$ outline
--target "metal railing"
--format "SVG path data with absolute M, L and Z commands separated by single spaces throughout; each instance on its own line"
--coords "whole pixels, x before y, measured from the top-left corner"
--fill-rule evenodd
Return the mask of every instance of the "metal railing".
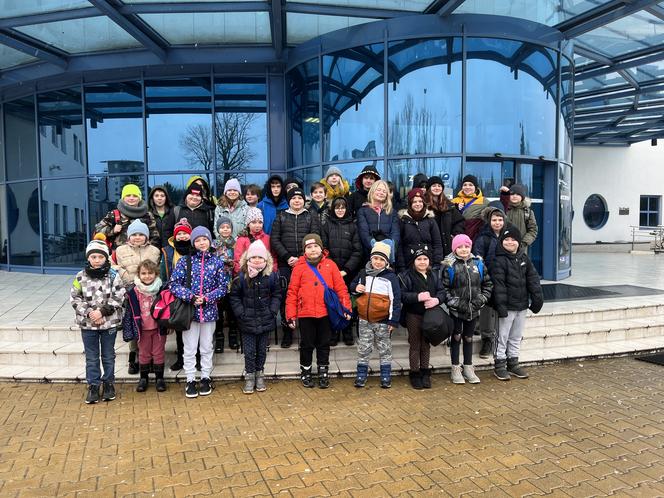
M 657 253 L 664 252 L 664 226 L 659 225 L 654 227 L 650 227 L 630 226 L 632 237 L 631 249 L 634 250 L 635 243 L 643 243 L 650 242 L 650 249 Z

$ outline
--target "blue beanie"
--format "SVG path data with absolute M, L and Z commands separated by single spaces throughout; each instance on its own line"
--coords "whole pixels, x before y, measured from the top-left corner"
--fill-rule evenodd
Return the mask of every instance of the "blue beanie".
M 145 235 L 145 237 L 149 239 L 149 229 L 147 225 L 139 219 L 136 219 L 130 223 L 127 229 L 127 238 L 134 234 L 141 234 Z
M 192 231 L 190 240 L 192 247 L 194 247 L 194 243 L 197 238 L 202 237 L 206 237 L 209 241 L 211 245 L 213 238 L 212 237 L 210 231 L 206 227 L 201 225 L 196 227 Z

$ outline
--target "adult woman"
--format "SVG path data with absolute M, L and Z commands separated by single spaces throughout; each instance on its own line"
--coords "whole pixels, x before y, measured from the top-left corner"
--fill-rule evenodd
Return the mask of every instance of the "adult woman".
M 443 251 L 443 255 L 446 256 L 452 252 L 451 246 L 451 242 L 454 236 L 463 233 L 465 229 L 465 222 L 463 216 L 459 211 L 457 207 L 448 200 L 444 193 L 444 184 L 442 179 L 437 176 L 432 176 L 428 180 L 424 198 L 426 206 L 433 211 L 440 232 Z
M 192 182 L 186 190 L 182 203 L 178 206 L 174 207 L 164 221 L 164 237 L 168 240 L 173 234 L 174 225 L 185 217 L 192 228 L 192 230 L 198 226 L 203 226 L 210 230 L 213 228 L 213 211 L 209 204 L 204 201 L 204 192 L 198 183 Z
M 401 221 L 400 242 L 399 249 L 397 253 L 397 267 L 399 272 L 406 270 L 411 264 L 415 257 L 417 250 L 424 246 L 428 247 L 428 254 L 432 266 L 439 266 L 445 256 L 438 227 L 432 210 L 427 209 L 424 199 L 425 191 L 420 188 L 414 188 L 408 193 L 407 200 L 408 208 L 399 211 L 398 215 Z
M 392 240 L 393 245 L 391 253 L 393 254 L 397 250 L 400 238 L 400 233 L 398 217 L 396 212 L 393 208 L 388 186 L 386 182 L 382 180 L 378 180 L 372 184 L 367 195 L 367 202 L 357 212 L 357 223 L 363 248 L 367 258 L 375 242 L 387 239 Z
M 482 192 L 478 185 L 478 179 L 473 175 L 466 175 L 462 180 L 462 188 L 452 202 L 456 204 L 465 221 L 465 232 L 471 240 L 475 239 L 484 224 L 482 216 L 482 210 L 490 203 L 484 197 Z

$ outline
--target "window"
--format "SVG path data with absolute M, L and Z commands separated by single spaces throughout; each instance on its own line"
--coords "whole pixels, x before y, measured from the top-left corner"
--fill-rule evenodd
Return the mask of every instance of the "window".
M 74 134 L 73 137 L 74 161 L 79 161 L 78 146 L 78 138 L 76 134 Z
M 583 217 L 584 221 L 589 228 L 596 230 L 602 228 L 608 220 L 609 214 L 606 202 L 604 198 L 597 194 L 592 194 L 586 199 L 583 209 Z
M 68 226 L 68 206 L 64 205 L 62 207 L 62 215 L 63 235 L 64 235 L 69 231 Z
M 51 143 L 55 146 L 57 147 L 58 145 L 58 141 L 57 137 L 56 128 L 57 127 L 53 126 L 51 128 Z
M 60 147 L 63 153 L 67 154 L 66 139 L 66 131 L 63 127 L 60 137 Z
M 60 206 L 58 203 L 54 203 L 54 215 L 53 234 L 55 235 L 59 235 L 60 233 Z
M 642 227 L 654 227 L 660 225 L 660 212 L 661 196 L 656 196 L 642 195 L 640 198 L 640 208 L 639 225 Z

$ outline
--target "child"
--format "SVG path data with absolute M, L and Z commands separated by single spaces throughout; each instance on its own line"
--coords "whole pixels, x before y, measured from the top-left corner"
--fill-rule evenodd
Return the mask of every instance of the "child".
M 379 351 L 380 361 L 380 382 L 382 388 L 391 388 L 391 371 L 392 353 L 391 334 L 394 328 L 398 327 L 401 309 L 401 293 L 398 278 L 389 266 L 391 247 L 387 242 L 376 242 L 372 249 L 370 261 L 365 266 L 351 284 L 352 291 L 359 296 L 357 302 L 359 321 L 358 356 L 357 373 L 354 387 L 362 388 L 366 385 L 370 357 L 373 350 L 374 338 Z
M 245 187 L 244 199 L 248 207 L 257 207 L 259 201 L 261 196 L 261 190 L 259 186 L 255 184 L 250 184 Z
M 164 238 L 164 231 L 163 226 L 165 218 L 173 207 L 173 206 L 168 193 L 165 187 L 159 185 L 152 188 L 149 195 L 148 202 L 149 211 L 154 216 L 156 227 L 160 237 L 160 247 L 163 247 L 167 243 L 167 239 Z
M 234 275 L 238 275 L 241 270 L 241 265 L 240 261 L 242 256 L 254 241 L 260 240 L 266 249 L 270 252 L 270 236 L 263 231 L 263 215 L 260 209 L 253 207 L 248 210 L 246 218 L 247 224 L 246 230 L 238 238 L 235 246 L 234 255 Z M 276 274 L 278 268 L 275 259 L 273 265 L 273 270 Z
M 246 394 L 251 394 L 255 391 L 261 392 L 266 390 L 264 375 L 264 367 L 266 358 L 269 335 L 274 329 L 276 316 L 279 311 L 282 294 L 278 274 L 273 271 L 273 264 L 272 257 L 261 240 L 255 240 L 243 254 L 240 260 L 240 271 L 237 277 L 233 280 L 230 297 L 230 302 L 233 312 L 238 319 L 241 331 L 245 362 L 245 384 L 242 391 Z
M 218 218 L 225 217 L 229 218 L 232 223 L 232 236 L 235 240 L 246 225 L 246 214 L 248 206 L 242 197 L 241 186 L 237 179 L 231 178 L 226 183 L 224 187 L 224 193 L 219 200 L 215 212 L 215 228 L 218 227 Z
M 371 187 L 376 181 L 380 180 L 380 176 L 375 166 L 370 164 L 365 166 L 355 180 L 355 191 L 352 195 L 350 201 L 350 206 L 353 216 L 357 216 L 357 213 L 362 206 L 367 202 L 368 193 Z
M 278 212 L 288 208 L 288 204 L 282 178 L 278 175 L 272 175 L 265 184 L 263 191 L 263 199 L 258 203 L 257 207 L 262 211 L 264 219 L 264 230 L 266 234 L 271 235 L 272 226 Z
M 350 186 L 347 180 L 344 179 L 341 170 L 335 166 L 330 166 L 327 171 L 325 178 L 320 180 L 320 183 L 324 186 L 326 198 L 329 202 L 338 197 L 348 197 L 350 194 Z
M 435 219 L 434 212 L 425 206 L 425 190 L 418 188 L 414 188 L 407 194 L 407 201 L 408 207 L 399 211 L 398 215 L 400 219 L 400 242 L 397 254 L 397 268 L 403 272 L 411 266 L 415 251 L 422 246 L 427 246 L 431 257 L 433 257 L 433 264 L 437 267 L 441 264 L 444 257 L 443 248 L 439 229 Z
M 501 234 L 491 274 L 494 287 L 494 305 L 499 318 L 499 331 L 495 357 L 494 375 L 501 380 L 510 380 L 510 374 L 520 378 L 527 378 L 528 374 L 518 363 L 519 350 L 524 331 L 527 309 L 537 314 L 543 306 L 543 298 L 539 275 L 521 245 L 522 239 L 519 230 L 514 227 L 508 227 Z
M 126 291 L 119 274 L 110 267 L 109 248 L 103 241 L 92 240 L 85 249 L 87 262 L 83 270 L 76 275 L 70 293 L 70 301 L 75 311 L 76 323 L 81 329 L 86 361 L 86 379 L 88 391 L 85 403 L 89 404 L 98 403 L 100 395 L 100 384 L 103 384 L 103 401 L 115 400 L 114 376 L 115 360 L 115 344 L 117 328 L 121 323 L 123 302 Z M 103 368 L 103 377 L 100 366 L 100 351 Z
M 507 221 L 516 227 L 522 235 L 521 249 L 527 254 L 529 247 L 533 244 L 537 237 L 538 233 L 538 225 L 534 213 L 531 208 L 531 199 L 527 197 L 525 186 L 520 184 L 512 184 L 510 187 L 504 186 L 500 188 L 500 200 L 505 210 Z
M 123 319 L 123 329 L 126 334 L 138 337 L 140 378 L 136 388 L 136 392 L 145 392 L 148 385 L 148 376 L 152 364 L 156 379 L 156 390 L 161 393 L 167 389 L 164 379 L 164 369 L 166 330 L 158 326 L 151 313 L 152 306 L 161 288 L 162 280 L 157 276 L 158 266 L 150 260 L 143 260 L 138 267 L 138 274 L 134 280 L 134 286 L 129 289 L 127 293 L 126 307 Z
M 463 384 L 466 380 L 470 383 L 479 383 L 480 379 L 476 376 L 472 362 L 472 344 L 474 331 L 480 310 L 488 301 L 493 287 L 489 274 L 481 257 L 474 256 L 471 252 L 472 243 L 469 237 L 463 233 L 454 237 L 452 244 L 452 253 L 445 258 L 443 266 L 443 281 L 446 293 L 446 303 L 454 322 L 454 332 L 451 339 L 451 379 L 454 384 Z M 463 370 L 459 362 L 459 355 L 463 338 Z
M 217 219 L 216 229 L 218 236 L 216 242 L 216 255 L 222 260 L 229 285 L 232 279 L 233 272 L 235 240 L 234 233 L 233 224 L 230 218 L 223 215 Z M 219 319 L 217 320 L 215 332 L 215 353 L 224 353 L 224 335 L 223 331 L 224 321 L 224 316 L 228 327 L 229 343 L 229 348 L 236 350 L 239 348 L 237 332 L 237 325 L 228 300 L 227 295 L 218 302 Z
M 393 208 L 392 201 L 387 183 L 382 180 L 377 180 L 371 187 L 367 196 L 367 203 L 358 210 L 357 215 L 357 224 L 362 244 L 366 255 L 369 255 L 374 243 L 385 239 L 389 239 L 393 241 L 393 246 L 394 250 L 398 250 L 400 239 L 400 228 L 397 213 Z M 394 258 L 394 254 L 390 257 Z
M 313 350 L 316 349 L 319 385 L 323 389 L 329 387 L 330 324 L 324 299 L 324 288 L 311 267 L 315 266 L 329 288 L 335 292 L 344 308 L 351 309 L 350 298 L 345 284 L 337 266 L 323 251 L 323 244 L 318 234 L 310 232 L 302 241 L 304 255 L 298 258 L 293 270 L 287 293 L 285 314 L 288 325 L 293 330 L 296 326 L 296 320 L 299 320 L 300 330 L 300 354 L 301 380 L 304 387 L 313 388 L 312 371 L 312 362 Z
M 459 211 L 456 206 L 449 201 L 444 192 L 445 189 L 443 180 L 437 176 L 431 176 L 427 182 L 427 187 L 425 195 L 425 202 L 428 208 L 433 210 L 440 231 L 443 248 L 443 253 L 445 256 L 451 253 L 451 244 L 452 238 L 456 235 L 464 233 L 465 229 L 465 222 L 463 216 Z
M 114 267 L 119 273 L 124 283 L 127 287 L 133 284 L 137 273 L 139 264 L 143 261 L 149 260 L 159 265 L 160 260 L 160 250 L 155 246 L 148 244 L 148 237 L 149 235 L 148 226 L 138 219 L 131 222 L 127 230 L 127 243 L 120 246 L 116 249 L 115 258 L 117 263 Z M 128 373 L 132 375 L 139 373 L 139 368 L 136 360 L 138 351 L 136 340 L 131 340 L 129 344 L 130 351 L 129 358 Z
M 215 323 L 218 318 L 217 303 L 226 293 L 228 288 L 228 278 L 224 270 L 224 264 L 218 257 L 210 252 L 212 244 L 212 235 L 206 227 L 198 226 L 191 233 L 191 244 L 195 250 L 190 256 L 180 258 L 171 276 L 170 289 L 174 296 L 195 305 L 194 317 L 189 329 L 183 331 L 184 353 L 184 367 L 187 379 L 185 394 L 187 398 L 194 398 L 200 395 L 210 395 L 213 387 L 210 377 L 212 369 L 213 346 Z M 200 389 L 198 389 L 195 377 L 195 358 L 197 347 L 200 347 L 201 363 L 201 374 Z M 186 287 L 187 277 L 187 259 L 191 259 L 191 288 Z
M 465 232 L 471 240 L 475 239 L 483 225 L 482 214 L 483 209 L 489 204 L 489 200 L 485 199 L 479 185 L 477 177 L 469 174 L 462 178 L 462 187 L 455 198 L 451 201 L 458 206 L 457 207 L 463 216 L 465 222 L 464 225 Z
M 431 262 L 429 249 L 426 245 L 415 250 L 414 257 L 411 267 L 399 276 L 402 287 L 402 300 L 404 305 L 405 323 L 408 330 L 410 378 L 411 385 L 414 389 L 431 388 L 431 371 L 429 367 L 430 353 L 430 344 L 422 335 L 422 322 L 426 310 L 445 302 L 445 291 L 440 273 L 431 269 Z
M 321 225 L 328 214 L 328 203 L 325 194 L 325 187 L 320 183 L 317 182 L 312 184 L 310 191 L 311 199 L 305 203 L 305 208 L 313 214 L 317 214 Z

